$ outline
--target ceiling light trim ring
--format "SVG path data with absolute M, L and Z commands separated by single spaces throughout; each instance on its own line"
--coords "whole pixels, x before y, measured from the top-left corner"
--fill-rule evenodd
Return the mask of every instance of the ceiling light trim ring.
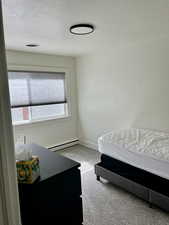
M 91 33 L 94 32 L 95 29 L 93 25 L 89 24 L 76 24 L 70 27 L 70 33 L 74 34 L 75 35 L 86 35 Z M 86 28 L 90 31 L 83 32 L 79 33 L 81 32 L 73 31 L 74 30 L 80 28 L 78 29 L 82 28 Z
M 26 47 L 38 47 L 40 45 L 36 44 L 26 44 Z

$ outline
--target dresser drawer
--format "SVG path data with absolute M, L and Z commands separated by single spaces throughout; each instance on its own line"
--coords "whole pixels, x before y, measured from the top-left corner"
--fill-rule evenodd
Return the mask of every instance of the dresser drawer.
M 41 210 L 39 211 L 40 213 L 40 217 L 49 217 L 53 215 L 58 218 L 63 218 L 66 220 L 74 218 L 77 218 L 82 220 L 82 198 L 80 197 L 78 198 L 77 198 L 65 201 L 58 201 L 54 202 L 50 205 L 46 206 L 41 206 Z
M 41 207 L 36 209 L 36 206 L 34 209 L 32 213 L 27 216 L 22 219 L 26 218 L 26 220 L 22 221 L 25 225 L 31 225 L 29 224 L 35 225 L 39 224 L 62 225 L 78 225 L 82 224 L 83 220 L 83 218 L 82 199 L 80 197 L 72 200 L 64 201 L 56 201 L 49 205 L 41 205 Z
M 38 204 L 44 203 L 48 204 L 51 200 L 56 201 L 60 199 L 64 200 L 70 198 L 74 196 L 80 196 L 82 192 L 81 187 L 81 179 L 80 170 L 78 169 L 72 169 L 72 170 L 65 172 L 67 173 L 62 173 L 58 175 L 39 183 L 30 185 L 26 185 L 24 184 L 19 186 L 20 198 L 21 203 L 22 199 L 31 205 L 31 201 L 33 205 Z
M 71 198 L 71 196 L 80 196 L 82 192 L 81 189 L 81 181 L 80 170 L 78 169 L 74 169 L 62 174 L 60 174 L 55 177 L 51 177 L 53 178 L 47 180 L 44 182 L 42 182 L 38 185 L 37 186 L 36 190 L 40 199 L 40 201 L 48 201 L 49 199 L 56 200 L 56 201 L 60 199 L 64 200 L 65 199 Z

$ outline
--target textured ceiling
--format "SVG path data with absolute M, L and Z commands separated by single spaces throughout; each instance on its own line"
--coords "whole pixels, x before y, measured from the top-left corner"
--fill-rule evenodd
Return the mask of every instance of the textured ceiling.
M 2 0 L 3 6 L 4 24 L 6 45 L 7 49 L 11 49 L 35 52 L 69 55 L 75 55 L 88 54 L 101 48 L 107 49 L 111 46 L 114 47 L 142 40 L 156 38 L 160 36 L 168 37 L 169 33 L 169 0 Z M 85 36 L 75 36 L 69 33 L 69 28 L 70 26 L 77 23 L 92 23 L 96 28 L 95 33 Z M 30 43 L 36 43 L 40 45 L 38 48 L 29 48 L 24 46 Z

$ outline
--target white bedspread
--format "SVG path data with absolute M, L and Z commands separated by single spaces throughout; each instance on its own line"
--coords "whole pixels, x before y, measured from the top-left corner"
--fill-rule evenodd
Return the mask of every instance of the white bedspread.
M 111 144 L 111 143 L 115 146 L 117 146 L 128 151 L 136 152 L 142 154 L 158 159 L 165 160 L 169 160 L 169 133 L 166 132 L 154 131 L 146 129 L 140 129 L 132 128 L 132 129 L 116 131 L 110 133 L 103 136 L 99 138 L 99 142 L 105 142 Z

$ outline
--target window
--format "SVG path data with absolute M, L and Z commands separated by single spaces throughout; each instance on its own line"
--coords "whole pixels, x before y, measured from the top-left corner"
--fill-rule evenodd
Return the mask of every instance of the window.
M 65 73 L 34 72 L 11 71 L 8 74 L 9 83 L 10 97 L 12 115 L 12 119 L 13 123 L 22 122 L 30 122 L 34 121 L 50 119 L 58 117 L 62 117 L 67 116 L 67 103 L 65 91 Z

